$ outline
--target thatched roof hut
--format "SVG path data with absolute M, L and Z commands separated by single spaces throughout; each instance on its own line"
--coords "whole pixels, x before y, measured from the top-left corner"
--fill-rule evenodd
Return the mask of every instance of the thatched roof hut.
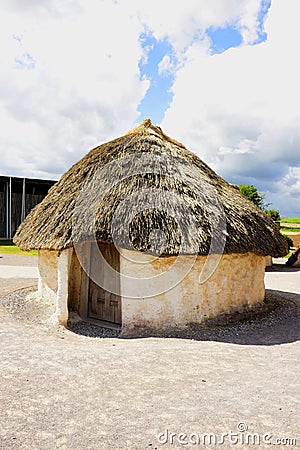
M 128 158 L 128 164 L 126 177 L 112 187 L 102 198 L 93 224 L 95 229 L 81 229 L 81 225 L 86 224 L 84 214 L 89 214 L 87 210 L 75 216 L 83 223 L 76 225 L 77 238 L 88 239 L 95 235 L 98 241 L 106 243 L 112 242 L 111 227 L 111 219 L 118 204 L 138 190 L 155 188 L 155 194 L 170 190 L 180 197 L 183 204 L 187 204 L 192 211 L 198 223 L 197 244 L 199 254 L 204 255 L 208 254 L 210 245 L 212 228 L 211 221 L 213 217 L 207 213 L 206 197 L 211 195 L 208 189 L 213 186 L 223 207 L 226 219 L 227 235 L 224 253 L 239 253 L 252 252 L 262 255 L 280 256 L 286 253 L 286 244 L 273 220 L 207 166 L 202 160 L 179 143 L 165 135 L 159 127 L 153 126 L 149 120 L 144 120 L 141 125 L 119 138 L 95 148 L 70 168 L 50 190 L 47 196 L 30 214 L 20 227 L 14 237 L 14 241 L 22 250 L 39 249 L 62 250 L 72 246 L 74 237 L 73 220 L 75 207 L 86 183 L 93 179 L 94 175 L 110 163 L 122 158 L 147 153 L 155 158 L 141 160 L 139 157 Z M 147 210 L 135 220 L 134 228 L 138 231 L 135 241 L 135 249 L 146 251 L 145 238 L 155 225 L 163 226 L 166 234 L 172 238 L 174 231 L 174 222 L 166 220 L 163 214 L 157 214 L 155 210 Z M 168 157 L 157 163 L 166 163 L 165 173 L 159 174 L 156 167 L 141 166 L 141 164 L 155 164 L 155 159 L 164 155 Z M 115 164 L 106 168 L 106 175 L 119 179 L 119 166 Z M 178 254 L 178 249 L 172 240 L 173 245 L 169 245 L 166 251 L 169 255 Z M 118 236 L 118 245 L 127 244 L 122 241 L 122 236 Z M 126 220 L 126 209 L 121 217 L 121 221 Z M 189 241 L 195 240 L 195 236 L 188 236 Z M 195 185 L 199 188 L 199 192 L 194 192 Z
M 249 270 L 259 262 L 260 269 L 265 256 L 282 256 L 287 253 L 286 242 L 275 223 L 235 188 L 220 177 L 199 158 L 178 142 L 165 135 L 162 130 L 147 119 L 134 129 L 119 138 L 96 147 L 70 168 L 50 190 L 47 196 L 28 216 L 17 231 L 13 241 L 23 250 L 40 249 L 40 261 L 52 260 L 54 266 L 57 255 L 69 254 L 66 258 L 67 295 L 71 304 L 88 315 L 95 306 L 81 307 L 82 303 L 88 303 L 92 288 L 87 288 L 87 298 L 83 300 L 82 287 L 83 276 L 79 268 L 83 259 L 92 261 L 91 248 L 87 259 L 86 252 L 88 243 L 98 243 L 106 255 L 106 260 L 115 261 L 113 266 L 123 273 L 130 271 L 122 259 L 125 254 L 134 254 L 136 258 L 149 258 L 147 278 L 152 269 L 161 273 L 161 267 L 177 257 L 183 259 L 192 254 L 196 262 L 192 268 L 204 266 L 207 255 L 219 255 L 218 269 L 214 268 L 214 276 L 219 271 L 224 284 L 225 275 L 222 261 L 227 261 L 227 273 L 235 260 L 235 270 L 242 269 L 242 279 L 250 279 Z M 259 294 L 252 300 L 217 300 L 222 306 L 215 307 L 201 308 L 205 302 L 197 285 L 195 299 L 184 307 L 176 320 L 174 311 L 179 307 L 167 305 L 168 313 L 161 313 L 159 320 L 152 320 L 150 311 L 137 312 L 121 287 L 115 293 L 121 300 L 118 315 L 120 323 L 150 326 L 159 326 L 165 323 L 179 324 L 196 321 L 240 305 L 262 301 L 264 294 L 260 283 Z M 139 295 L 131 296 L 137 298 L 154 298 L 156 314 L 163 309 L 159 306 L 159 296 L 156 291 L 154 297 L 142 289 Z M 198 303 L 197 314 L 193 316 L 189 311 Z M 160 269 L 155 268 L 154 257 L 159 259 Z M 243 270 L 241 261 L 251 261 Z M 75 270 L 82 281 L 74 280 Z M 178 297 L 185 298 L 184 288 Z M 114 253 L 116 248 L 120 249 L 118 258 Z M 54 283 L 55 293 L 59 290 L 58 285 Z M 115 280 L 113 284 L 126 285 Z M 130 267 L 134 274 L 137 267 Z

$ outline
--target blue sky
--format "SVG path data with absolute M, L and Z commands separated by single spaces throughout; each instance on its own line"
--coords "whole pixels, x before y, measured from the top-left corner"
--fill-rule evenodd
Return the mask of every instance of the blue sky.
M 266 15 L 268 12 L 271 5 L 271 0 L 262 0 L 261 5 L 261 7 L 258 16 L 258 22 L 259 24 L 258 29 L 259 31 L 257 41 L 256 39 L 255 44 L 257 44 L 266 40 L 267 39 L 267 35 L 264 29 L 264 22 Z
M 176 61 L 172 47 L 166 39 L 158 41 L 150 34 L 142 34 L 141 39 L 142 45 L 146 53 L 146 61 L 142 60 L 139 65 L 141 73 L 141 77 L 145 77 L 150 80 L 150 86 L 145 96 L 139 106 L 140 115 L 139 118 L 140 121 L 150 116 L 154 123 L 158 124 L 162 121 L 165 112 L 172 100 L 173 96 L 171 90 L 174 81 L 175 73 L 169 74 L 159 74 L 158 65 L 164 56 L 168 55 Z M 230 48 L 238 46 L 242 43 L 242 37 L 238 29 L 233 26 L 228 26 L 224 28 L 215 28 L 211 27 L 207 30 L 207 34 L 211 41 L 210 49 L 212 54 L 221 53 Z
M 2 22 L 0 30 L 0 121 L 1 125 L 0 148 L 0 174 L 38 178 L 56 179 L 93 147 L 121 135 L 148 116 L 167 133 L 198 155 L 227 181 L 253 184 L 266 195 L 266 200 L 285 214 L 300 214 L 300 131 L 299 106 L 300 102 L 298 53 L 300 0 L 232 0 L 228 3 L 223 0 L 187 0 L 177 3 L 172 0 L 129 0 L 70 0 L 66 3 L 55 0 L 34 1 L 4 0 L 0 6 Z
M 207 33 L 211 41 L 211 54 L 218 54 L 223 52 L 230 48 L 239 46 L 243 40 L 241 34 L 239 30 L 233 26 L 228 26 L 224 28 L 216 28 L 212 27 L 207 30 Z
M 150 81 L 150 86 L 139 106 L 140 115 L 138 121 L 142 120 L 148 117 L 152 118 L 153 122 L 159 124 L 162 120 L 166 111 L 172 100 L 173 96 L 171 90 L 174 81 L 175 73 L 169 74 L 159 74 L 158 66 L 164 56 L 169 55 L 172 59 L 175 65 L 178 64 L 172 45 L 166 39 L 158 40 L 150 33 L 143 33 L 140 38 L 146 56 L 145 60 L 140 61 L 139 66 L 142 78 L 145 77 Z M 210 55 L 222 53 L 231 48 L 240 46 L 243 42 L 243 38 L 237 23 L 219 27 L 211 26 L 205 31 L 210 40 Z M 269 9 L 271 2 L 270 0 L 263 0 L 257 17 L 258 27 L 258 35 L 253 45 L 259 44 L 263 42 L 267 39 L 267 35 L 264 29 L 264 21 Z
M 172 45 L 166 40 L 158 41 L 150 34 L 143 34 L 141 37 L 142 46 L 145 51 L 145 60 L 140 61 L 139 66 L 142 78 L 145 77 L 150 80 L 150 86 L 145 96 L 139 106 L 140 115 L 139 117 L 139 121 L 149 117 L 151 117 L 153 122 L 158 124 L 162 121 L 165 111 L 168 107 L 172 99 L 172 93 L 170 92 L 174 79 L 174 74 L 162 75 L 159 74 L 158 66 L 165 55 L 173 55 Z

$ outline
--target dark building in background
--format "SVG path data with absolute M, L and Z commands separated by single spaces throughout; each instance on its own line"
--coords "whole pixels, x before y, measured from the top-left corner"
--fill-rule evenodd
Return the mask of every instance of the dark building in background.
M 33 207 L 42 201 L 47 194 L 49 189 L 54 185 L 56 181 L 14 177 L 4 176 L 0 176 L 0 238 L 4 238 L 11 239 L 20 224 Z

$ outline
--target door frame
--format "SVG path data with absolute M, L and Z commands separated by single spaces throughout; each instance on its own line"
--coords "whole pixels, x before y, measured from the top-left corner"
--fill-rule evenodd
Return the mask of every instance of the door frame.
M 84 243 L 83 249 L 83 253 L 81 255 L 81 259 L 86 270 L 86 272 L 81 266 L 81 280 L 80 295 L 79 314 L 82 319 L 90 323 L 96 324 L 107 328 L 120 329 L 122 328 L 122 295 L 119 296 L 121 319 L 121 324 L 107 321 L 100 318 L 89 317 L 90 292 L 90 282 L 92 281 L 89 276 L 91 269 L 92 246 L 101 242 L 93 241 L 88 241 Z M 112 244 L 101 244 L 104 245 L 114 245 Z M 120 260 L 120 254 L 119 257 Z

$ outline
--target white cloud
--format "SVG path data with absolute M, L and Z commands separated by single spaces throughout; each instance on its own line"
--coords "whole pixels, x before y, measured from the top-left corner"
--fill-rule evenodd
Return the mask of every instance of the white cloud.
M 188 0 L 174 3 L 174 0 L 153 0 L 150 2 L 130 0 L 123 0 L 123 2 L 138 7 L 138 13 L 142 20 L 153 33 L 157 39 L 167 39 L 173 46 L 175 50 L 180 54 L 190 47 L 196 37 L 201 38 L 205 37 L 205 30 L 211 26 L 220 27 L 235 23 L 240 27 L 246 37 L 247 33 L 252 36 L 252 40 L 256 39 L 258 31 L 257 15 L 260 9 L 261 0 L 209 0 Z
M 11 3 L 6 2 L 2 11 L 2 26 L 0 36 L 3 50 L 0 55 L 0 106 L 1 132 L 0 149 L 2 157 L 1 172 L 35 176 L 56 176 L 63 172 L 90 148 L 109 138 L 114 137 L 130 128 L 138 117 L 137 107 L 148 88 L 148 80 L 140 80 L 138 62 L 144 53 L 138 38 L 143 29 L 137 17 L 131 17 L 123 7 L 107 1 L 66 2 L 63 11 L 58 1 L 44 2 L 43 7 L 34 9 L 34 2 L 15 1 Z M 75 2 L 78 7 L 73 9 Z
M 234 181 L 250 181 L 260 189 L 271 193 L 274 188 L 273 181 L 277 183 L 276 190 L 280 185 L 284 193 L 284 197 L 277 196 L 273 206 L 285 211 L 289 195 L 293 200 L 288 204 L 299 204 L 299 191 L 293 186 L 288 186 L 285 178 L 292 168 L 296 178 L 299 174 L 300 160 L 300 92 L 299 88 L 300 68 L 297 60 L 300 31 L 296 21 L 300 11 L 300 6 L 298 0 L 288 0 L 284 2 L 273 0 L 266 24 L 269 40 L 256 46 L 241 46 L 213 56 L 198 51 L 196 42 L 189 50 L 189 57 L 184 65 L 178 70 L 173 87 L 174 96 L 173 101 L 165 115 L 162 125 L 170 135 L 174 135 L 197 153 L 227 179 Z
M 261 7 L 261 1 L 253 0 L 248 0 L 244 5 L 244 10 L 242 15 L 239 21 L 239 26 L 241 34 L 243 38 L 243 42 L 246 44 L 251 44 L 255 42 L 258 36 L 259 32 L 259 28 L 258 13 Z
M 289 192 L 290 191 L 294 194 L 299 197 L 300 195 L 300 167 L 290 167 L 288 172 L 286 176 L 283 179 L 283 184 L 286 188 L 285 190 Z
M 164 56 L 158 65 L 158 74 L 164 76 L 166 76 L 175 72 L 175 66 L 171 59 L 169 55 L 164 55 Z
M 202 40 L 205 27 L 212 24 L 217 25 L 224 24 L 228 21 L 242 20 L 247 0 L 229 0 L 225 9 L 223 1 L 213 0 L 209 6 L 203 1 L 190 0 L 175 5 L 170 0 L 149 2 L 134 0 L 69 0 L 62 2 L 58 0 L 3 0 L 1 4 L 0 103 L 1 133 L 0 148 L 2 159 L 1 173 L 35 176 L 57 176 L 94 145 L 120 134 L 130 128 L 138 118 L 138 106 L 150 84 L 145 76 L 141 81 L 138 64 L 145 55 L 139 38 L 143 31 L 150 30 L 157 39 L 167 38 L 181 57 L 198 34 Z M 173 70 L 171 60 L 167 67 L 164 59 L 160 66 L 160 70 Z M 206 51 L 210 41 L 203 39 L 199 45 Z
M 167 39 L 173 47 L 178 63 L 174 66 L 173 55 L 164 55 L 158 66 L 160 75 L 176 74 L 173 87 L 174 97 L 162 124 L 167 132 L 193 149 L 226 178 L 238 177 L 252 182 L 271 194 L 282 187 L 287 205 L 289 195 L 298 200 L 300 124 L 298 81 L 300 77 L 297 61 L 299 36 L 299 0 L 273 0 L 266 27 L 269 37 L 268 42 L 252 47 L 259 34 L 258 12 L 261 6 L 261 0 L 187 0 L 177 3 L 172 0 L 146 2 L 142 0 L 44 0 L 2 0 L 1 4 L 0 53 L 0 110 L 1 136 L 0 141 L 1 163 L 0 171 L 7 174 L 52 177 L 59 175 L 93 146 L 127 131 L 138 119 L 138 106 L 150 85 L 146 77 L 140 79 L 139 63 L 147 55 L 140 42 L 141 33 L 148 31 L 158 40 Z M 236 26 L 243 36 L 244 44 L 239 47 L 214 56 L 209 55 L 210 42 L 205 32 L 208 27 L 225 27 L 231 24 Z

